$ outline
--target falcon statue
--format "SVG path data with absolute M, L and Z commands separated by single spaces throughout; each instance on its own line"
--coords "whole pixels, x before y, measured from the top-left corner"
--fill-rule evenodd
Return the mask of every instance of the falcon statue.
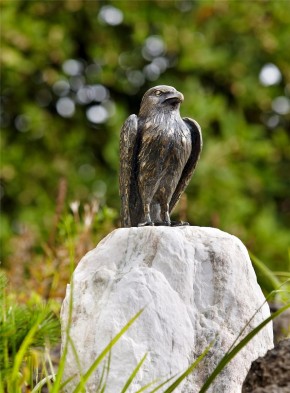
M 202 136 L 199 124 L 194 120 L 186 117 L 181 119 L 179 110 L 180 104 L 184 99 L 183 95 L 171 86 L 161 85 L 149 89 L 142 98 L 139 115 L 132 114 L 125 122 L 121 130 L 120 139 L 120 175 L 119 180 L 121 203 L 121 226 L 126 227 L 153 225 L 171 225 L 170 213 L 175 206 L 189 182 L 197 163 L 202 147 Z

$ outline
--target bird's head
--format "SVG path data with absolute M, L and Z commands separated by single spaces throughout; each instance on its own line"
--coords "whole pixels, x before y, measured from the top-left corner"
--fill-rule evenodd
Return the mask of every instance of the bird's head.
M 179 110 L 180 104 L 184 99 L 183 94 L 179 92 L 173 87 L 165 85 L 161 85 L 152 88 L 147 91 L 142 98 L 139 115 L 148 115 L 152 111 L 166 113 L 174 111 Z

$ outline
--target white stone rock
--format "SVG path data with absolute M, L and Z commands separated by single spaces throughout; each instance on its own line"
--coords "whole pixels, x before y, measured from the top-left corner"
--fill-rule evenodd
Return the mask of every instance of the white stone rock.
M 73 309 L 70 336 L 74 343 L 83 374 L 109 342 L 140 309 L 145 308 L 142 314 L 112 349 L 110 371 L 108 379 L 106 393 L 119 393 L 131 373 L 146 352 L 147 358 L 128 391 L 133 393 L 146 384 L 158 378 L 162 381 L 185 370 L 206 348 L 214 340 L 214 344 L 209 353 L 196 370 L 174 391 L 182 393 L 197 393 L 207 377 L 247 324 L 245 334 L 251 330 L 270 315 L 269 308 L 262 293 L 246 249 L 239 239 L 217 229 L 185 226 L 172 228 L 164 227 L 124 228 L 113 231 L 82 259 L 73 274 Z M 273 345 L 272 327 L 271 322 L 239 353 L 216 379 L 209 392 L 218 393 L 240 393 L 243 382 L 253 360 L 265 354 Z M 73 351 L 69 345 L 64 380 L 77 373 L 79 368 Z M 62 308 L 63 345 L 66 337 L 66 327 L 69 311 L 70 285 Z M 102 366 L 92 376 L 86 386 L 86 392 L 96 393 Z M 76 378 L 67 386 L 67 392 L 72 392 Z

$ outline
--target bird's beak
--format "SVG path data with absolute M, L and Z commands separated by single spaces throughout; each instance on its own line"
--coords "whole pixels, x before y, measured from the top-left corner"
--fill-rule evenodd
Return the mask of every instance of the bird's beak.
M 175 104 L 180 103 L 184 101 L 184 97 L 183 94 L 177 91 L 172 93 L 171 93 L 167 95 L 163 102 L 169 102 L 173 104 Z

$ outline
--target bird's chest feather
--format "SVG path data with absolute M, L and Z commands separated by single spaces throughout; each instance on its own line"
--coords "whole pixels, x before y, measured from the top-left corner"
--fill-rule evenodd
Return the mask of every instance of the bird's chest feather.
M 189 130 L 182 120 L 169 119 L 166 121 L 154 122 L 150 121 L 146 122 L 143 127 L 142 132 L 141 148 L 140 153 L 142 155 L 152 156 L 156 155 L 159 159 L 168 159 L 168 158 L 181 160 L 183 161 L 188 159 L 191 151 L 191 135 Z

